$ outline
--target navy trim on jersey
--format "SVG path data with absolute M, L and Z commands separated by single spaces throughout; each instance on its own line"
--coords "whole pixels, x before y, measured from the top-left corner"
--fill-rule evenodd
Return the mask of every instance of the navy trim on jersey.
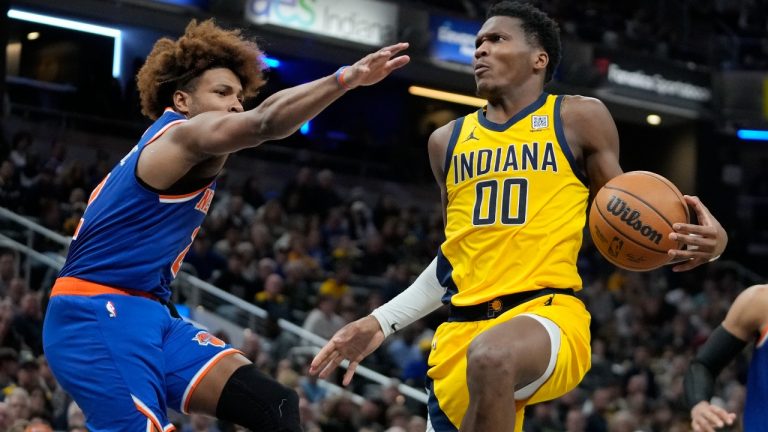
M 560 112 L 561 108 L 561 104 L 564 98 L 564 95 L 559 95 L 556 99 L 554 109 L 554 123 L 556 136 L 561 148 L 561 150 L 568 160 L 572 170 L 580 181 L 589 189 L 589 180 L 576 162 L 575 158 L 568 144 L 565 136 Z
M 446 432 L 458 432 L 458 430 L 451 422 L 439 405 L 439 402 L 434 394 L 433 381 L 430 377 L 425 378 L 427 382 L 428 398 L 428 407 L 429 419 L 435 431 Z
M 501 124 L 490 121 L 485 116 L 482 108 L 477 111 L 479 123 L 484 127 L 492 131 L 503 132 L 516 123 L 542 107 L 547 102 L 548 93 L 543 92 L 536 100 L 516 114 L 505 123 Z
M 458 288 L 452 278 L 453 267 L 444 255 L 439 247 L 437 255 L 437 263 L 436 276 L 441 285 L 447 289 L 441 300 L 445 304 L 449 304 L 453 295 L 458 294 Z
M 461 130 L 463 125 L 464 117 L 456 119 L 452 133 L 450 137 L 446 152 L 444 166 L 444 171 L 443 175 L 447 176 L 450 166 L 451 158 L 459 137 L 459 134 Z

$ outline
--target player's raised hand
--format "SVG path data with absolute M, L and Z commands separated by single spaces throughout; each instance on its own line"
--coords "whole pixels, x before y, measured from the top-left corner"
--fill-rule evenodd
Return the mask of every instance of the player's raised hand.
M 315 357 L 312 362 L 309 371 L 310 375 L 318 375 L 322 378 L 326 378 L 345 360 L 349 360 L 349 365 L 343 379 L 343 385 L 349 385 L 357 367 L 362 360 L 381 345 L 385 338 L 379 323 L 374 317 L 369 315 L 345 326 L 334 334 L 334 335 Z
M 381 48 L 381 49 L 362 58 L 352 65 L 345 68 L 341 72 L 340 80 L 346 88 L 351 89 L 360 86 L 366 86 L 374 84 L 380 81 L 387 76 L 394 70 L 406 65 L 410 61 L 410 57 L 406 55 L 395 56 L 399 53 L 408 48 L 409 44 L 406 42 L 403 42 Z
M 691 424 L 694 432 L 714 432 L 722 427 L 732 425 L 736 417 L 735 413 L 731 413 L 718 406 L 710 404 L 709 402 L 703 401 L 693 407 L 691 411 L 691 416 L 692 420 Z
M 670 239 L 682 242 L 686 247 L 685 249 L 670 250 L 669 253 L 679 264 L 672 268 L 676 272 L 689 270 L 719 257 L 725 249 L 728 241 L 727 234 L 719 222 L 711 213 L 698 197 L 685 195 L 684 199 L 695 210 L 699 225 L 677 223 L 673 225 L 674 232 L 669 234 Z

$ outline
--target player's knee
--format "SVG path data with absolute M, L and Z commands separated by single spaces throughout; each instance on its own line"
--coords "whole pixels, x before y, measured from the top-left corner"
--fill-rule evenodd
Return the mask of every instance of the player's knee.
M 254 365 L 245 365 L 236 370 L 225 385 L 220 396 L 217 407 L 217 418 L 243 426 L 255 431 L 274 432 L 300 432 L 299 399 L 295 391 L 282 385 L 260 371 Z
M 506 347 L 499 344 L 481 334 L 472 341 L 469 347 L 467 355 L 468 369 L 469 374 L 477 376 L 495 377 L 500 375 L 504 376 L 508 376 L 514 367 L 515 362 L 514 359 L 515 353 Z

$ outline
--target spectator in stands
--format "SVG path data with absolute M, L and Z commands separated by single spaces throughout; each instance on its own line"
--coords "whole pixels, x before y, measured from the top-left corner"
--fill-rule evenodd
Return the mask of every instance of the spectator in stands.
M 202 415 L 203 414 L 192 413 L 189 417 L 189 423 L 188 423 L 181 427 L 181 432 L 219 432 L 219 429 L 214 419 L 208 416 Z
M 28 347 L 32 352 L 34 356 L 43 354 L 42 338 L 43 316 L 41 305 L 41 298 L 39 292 L 27 292 L 22 298 L 21 305 L 19 313 L 15 316 L 11 324 L 12 331 L 19 335 L 24 345 Z
M 197 236 L 184 261 L 195 269 L 196 276 L 201 279 L 207 281 L 213 276 L 215 272 L 219 271 L 226 266 L 226 259 L 214 251 L 211 246 L 211 240 L 204 230 Z
M 11 144 L 11 150 L 8 158 L 19 170 L 23 170 L 27 165 L 28 160 L 27 160 L 33 141 L 33 136 L 28 130 L 24 130 L 14 133 Z
M 288 301 L 283 292 L 283 278 L 279 274 L 273 273 L 268 276 L 265 281 L 264 289 L 255 295 L 255 304 L 265 310 L 271 315 L 281 318 L 291 320 L 292 316 Z
M 323 217 L 328 213 L 330 209 L 341 205 L 343 202 L 336 189 L 333 172 L 329 169 L 324 169 L 318 172 L 317 177 L 316 187 L 312 194 L 313 199 L 314 213 L 316 213 Z
M 22 189 L 19 180 L 17 169 L 10 160 L 5 160 L 0 163 L 0 206 L 4 207 L 9 210 L 16 212 L 20 210 L 22 199 Z
M 336 312 L 338 301 L 335 297 L 329 295 L 321 294 L 318 297 L 316 307 L 311 310 L 307 316 L 302 326 L 306 330 L 326 339 L 332 337 L 334 333 L 343 327 L 346 322 Z
M 8 411 L 8 406 L 7 402 L 0 402 L 0 430 L 6 431 L 10 428 L 12 420 Z
M 28 392 L 24 389 L 20 387 L 13 388 L 8 395 L 6 395 L 5 401 L 7 405 L 9 418 L 11 419 L 10 423 L 14 425 L 17 421 L 24 420 L 29 420 L 30 416 L 30 401 Z
M 303 215 L 307 215 L 317 213 L 317 209 L 314 206 L 314 185 L 312 177 L 313 173 L 310 167 L 301 167 L 298 171 L 295 177 L 285 185 L 281 194 L 283 205 L 287 212 L 292 213 L 297 213 Z
M 241 195 L 246 205 L 247 205 L 254 209 L 257 209 L 265 203 L 265 199 L 261 190 L 259 178 L 257 176 L 251 175 L 245 179 L 241 188 Z
M 340 299 L 351 290 L 350 286 L 348 284 L 349 279 L 351 276 L 351 264 L 346 261 L 342 260 L 336 263 L 336 271 L 320 285 L 319 294 L 322 295 L 329 296 L 338 300 Z
M 244 300 L 249 300 L 253 299 L 256 292 L 254 284 L 246 279 L 243 274 L 244 268 L 244 263 L 240 254 L 236 252 L 231 252 L 227 259 L 227 267 L 223 270 L 212 280 L 212 284 Z
M 73 401 L 68 405 L 66 413 L 67 421 L 67 425 L 70 431 L 74 428 L 85 428 L 85 415 L 76 402 Z

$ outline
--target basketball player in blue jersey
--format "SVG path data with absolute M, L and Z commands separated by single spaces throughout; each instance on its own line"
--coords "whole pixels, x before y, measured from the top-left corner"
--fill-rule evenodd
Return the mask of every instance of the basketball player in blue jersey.
M 692 426 L 694 432 L 712 432 L 725 426 L 733 425 L 736 418 L 735 414 L 709 402 L 713 395 L 715 379 L 720 373 L 743 349 L 750 342 L 755 343 L 748 374 L 745 406 L 741 430 L 749 432 L 768 432 L 768 417 L 765 412 L 768 407 L 768 330 L 768 285 L 755 285 L 742 292 L 735 300 L 721 325 L 715 329 L 688 368 L 684 382 L 686 400 L 691 408 Z
M 386 47 L 327 77 L 275 93 L 251 111 L 243 111 L 243 99 L 255 95 L 263 84 L 261 54 L 256 44 L 242 37 L 239 30 L 223 30 L 210 21 L 192 21 L 178 41 L 164 38 L 156 43 L 137 77 L 143 113 L 155 121 L 137 143 L 92 192 L 87 209 L 74 234 L 66 262 L 53 288 L 44 324 L 44 347 L 52 372 L 85 413 L 89 431 L 145 431 L 166 432 L 173 429 L 165 411 L 169 407 L 184 413 L 199 412 L 258 431 L 301 431 L 297 395 L 258 371 L 244 356 L 219 339 L 181 319 L 169 303 L 170 286 L 211 204 L 218 176 L 231 152 L 290 135 L 351 88 L 374 84 L 409 62 L 408 56 L 394 56 L 408 47 L 405 42 Z
M 589 196 L 622 171 L 619 165 L 619 138 L 613 119 L 601 101 L 587 97 L 550 95 L 542 91 L 560 60 L 560 42 L 557 24 L 533 6 L 505 1 L 492 6 L 478 34 L 473 62 L 478 95 L 488 100 L 486 107 L 435 130 L 428 143 L 431 166 L 442 194 L 446 238 L 436 258 L 408 289 L 367 317 L 341 328 L 312 361 L 311 372 L 325 377 L 345 359 L 351 361 L 343 381 L 348 384 L 359 362 L 380 345 L 386 336 L 437 309 L 443 302 L 450 306 L 449 320 L 438 327 L 433 339 L 428 372 L 428 430 L 483 432 L 522 431 L 524 406 L 560 397 L 577 385 L 590 367 L 590 315 L 574 293 L 583 287 L 575 264 L 582 240 Z M 680 262 L 674 270 L 687 270 L 716 258 L 724 249 L 728 238 L 721 226 L 697 198 L 687 197 L 701 225 L 677 224 L 671 236 L 692 247 L 668 252 Z

